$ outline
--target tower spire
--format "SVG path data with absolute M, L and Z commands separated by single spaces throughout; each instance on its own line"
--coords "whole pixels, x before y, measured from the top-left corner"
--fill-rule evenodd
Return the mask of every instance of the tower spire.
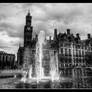
M 28 14 L 30 17 L 30 9 L 28 9 Z
M 24 28 L 24 47 L 29 46 L 31 46 L 32 38 L 32 36 L 33 28 L 31 24 L 32 22 L 32 17 L 30 13 L 30 10 L 28 8 L 28 12 L 26 16 L 26 24 Z

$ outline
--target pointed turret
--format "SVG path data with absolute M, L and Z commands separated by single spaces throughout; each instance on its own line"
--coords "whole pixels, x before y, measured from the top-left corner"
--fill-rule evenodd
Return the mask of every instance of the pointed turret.
M 30 13 L 30 10 L 28 10 L 28 12 L 26 16 L 26 24 L 24 28 L 24 47 L 29 46 L 31 46 L 32 38 L 32 36 L 33 28 L 31 24 L 32 20 L 32 17 Z
M 28 10 L 28 13 L 26 17 L 26 25 L 30 25 L 29 26 L 31 25 L 31 21 L 32 17 L 30 13 L 30 10 Z
M 54 29 L 54 41 L 57 41 L 57 29 Z

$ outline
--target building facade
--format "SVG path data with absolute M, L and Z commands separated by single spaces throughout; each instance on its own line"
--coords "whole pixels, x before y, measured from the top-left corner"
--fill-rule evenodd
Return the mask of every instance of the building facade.
M 14 69 L 15 65 L 15 55 L 13 54 L 9 54 L 2 51 L 0 51 L 0 68 L 1 70 L 10 69 Z
M 23 56 L 24 50 L 24 48 L 19 46 L 19 48 L 17 54 L 17 61 L 16 65 L 18 69 L 22 69 L 21 68 L 23 64 L 23 58 L 24 54 Z
M 53 53 L 57 52 L 58 58 L 58 67 L 60 75 L 60 76 L 73 81 L 64 82 L 66 83 L 61 84 L 63 88 L 88 88 L 92 87 L 90 80 L 92 80 L 91 76 L 92 72 L 91 73 L 92 61 L 92 38 L 90 34 L 88 34 L 88 38 L 85 40 L 81 40 L 80 35 L 77 33 L 75 37 L 70 31 L 70 29 L 66 29 L 68 30 L 64 33 L 61 33 L 57 34 L 57 29 L 54 29 L 54 34 L 53 41 L 50 36 L 48 41 L 47 39 L 46 41 L 47 45 L 43 47 L 46 49 L 49 49 L 45 52 L 44 50 L 45 55 L 47 52 L 48 54 L 53 51 Z M 31 26 L 32 16 L 30 14 L 30 12 L 29 11 L 26 17 L 26 24 L 24 28 L 24 47 L 19 47 L 17 57 L 18 55 L 18 61 L 17 59 L 18 65 L 19 66 L 24 67 L 24 66 L 28 67 L 29 64 L 31 64 L 34 66 L 33 69 L 34 67 L 33 72 L 35 68 L 35 60 L 36 44 L 38 39 L 38 35 L 37 34 L 34 38 L 32 37 L 33 29 L 32 24 Z M 24 58 L 25 53 L 27 54 L 28 53 L 29 53 L 31 57 L 30 61 L 31 59 L 30 63 L 26 60 L 27 55 Z M 44 58 L 48 61 L 49 60 L 49 56 L 48 58 Z M 48 67 L 46 66 L 45 67 L 48 71 Z M 25 49 L 27 51 L 27 53 L 25 52 L 24 53 Z M 27 48 L 28 48 L 30 49 L 26 49 Z M 46 72 L 48 72 L 47 70 Z

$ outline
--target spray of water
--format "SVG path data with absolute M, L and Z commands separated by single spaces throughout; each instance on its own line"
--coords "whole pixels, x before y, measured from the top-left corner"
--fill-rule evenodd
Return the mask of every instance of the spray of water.
M 40 31 L 38 38 L 38 41 L 36 45 L 36 71 L 37 77 L 37 81 L 40 81 L 43 77 L 44 79 L 44 68 L 42 66 L 43 52 L 43 46 L 45 42 L 45 35 L 44 31 Z
M 32 71 L 31 71 L 32 70 L 32 65 L 30 65 L 30 62 L 31 62 L 31 53 L 30 53 L 30 48 L 29 47 L 25 48 L 25 50 L 24 50 L 24 65 L 23 66 L 24 73 L 23 73 L 24 76 L 23 76 L 23 78 L 20 80 L 26 82 L 26 79 L 27 79 L 27 75 L 31 78 L 31 75 L 32 75 Z M 28 71 L 30 74 L 28 75 Z M 30 66 L 29 65 L 30 65 Z
M 33 80 L 31 81 L 36 80 L 37 84 L 38 83 L 43 80 L 46 79 L 50 79 L 53 83 L 54 81 L 55 80 L 59 80 L 58 65 L 58 60 L 57 55 L 58 57 L 57 53 L 52 52 L 54 51 L 50 52 L 49 50 L 50 56 L 50 62 L 49 60 L 50 64 L 50 71 L 49 69 L 50 73 L 49 71 L 50 74 L 47 76 L 46 77 L 44 72 L 45 68 L 43 66 L 43 56 L 44 58 L 43 49 L 44 49 L 43 46 L 46 45 L 45 36 L 45 32 L 44 31 L 40 31 L 39 35 L 38 36 L 38 42 L 36 43 L 36 47 L 35 62 L 35 77 L 32 77 L 32 68 L 33 66 L 28 63 L 32 61 L 31 60 L 30 56 L 31 56 L 30 52 L 31 52 L 29 48 L 26 48 L 24 54 L 24 63 L 25 61 L 24 67 L 25 71 L 27 68 L 28 72 L 28 79 Z M 27 77 L 25 77 L 21 80 L 26 80 Z M 29 65 L 29 69 L 28 67 Z
M 30 65 L 29 74 L 28 72 L 29 75 L 28 76 L 30 80 L 32 77 L 32 65 Z
M 51 57 L 50 62 L 50 69 L 51 67 L 50 74 L 52 82 L 56 81 L 54 80 L 58 81 L 59 79 L 58 64 L 58 62 L 57 53 L 50 52 L 50 59 Z

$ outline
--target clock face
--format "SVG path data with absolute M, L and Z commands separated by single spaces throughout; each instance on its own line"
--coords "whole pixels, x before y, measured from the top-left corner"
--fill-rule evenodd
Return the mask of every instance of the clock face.
M 27 30 L 30 30 L 30 27 L 27 27 Z

